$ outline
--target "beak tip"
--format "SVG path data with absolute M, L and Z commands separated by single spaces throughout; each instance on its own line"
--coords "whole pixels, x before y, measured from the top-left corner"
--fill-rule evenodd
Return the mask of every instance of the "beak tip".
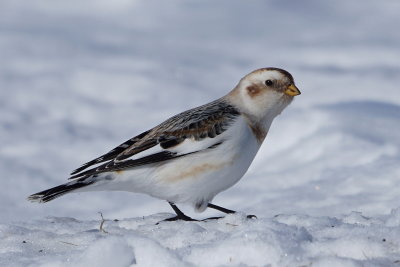
M 289 86 L 285 92 L 287 95 L 292 96 L 296 96 L 301 94 L 300 90 L 294 85 L 292 84 L 290 85 Z

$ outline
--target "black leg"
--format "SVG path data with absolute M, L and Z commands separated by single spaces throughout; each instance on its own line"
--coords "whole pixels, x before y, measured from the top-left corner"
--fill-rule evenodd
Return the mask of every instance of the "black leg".
M 208 204 L 208 208 L 216 209 L 217 210 L 225 213 L 230 214 L 236 213 L 236 211 L 230 210 L 216 205 L 209 203 Z
M 179 220 L 190 221 L 198 221 L 184 214 L 174 203 L 170 202 L 168 202 L 177 215 L 178 216 L 173 217 L 163 220 L 164 221 L 175 221 Z M 208 203 L 207 207 L 210 208 L 215 209 L 219 211 L 223 212 L 227 214 L 232 214 L 237 212 L 229 209 L 228 209 L 209 203 Z M 211 217 L 206 219 L 200 220 L 203 221 L 214 220 L 224 218 L 222 217 Z M 247 218 L 258 218 L 254 215 L 247 215 Z
M 175 221 L 179 220 L 190 221 L 198 221 L 192 218 L 187 216 L 180 210 L 179 209 L 174 203 L 170 202 L 168 202 L 177 215 L 177 216 L 163 220 L 164 221 Z
M 217 210 L 225 213 L 230 214 L 236 213 L 236 211 L 235 211 L 218 206 L 211 203 L 208 203 L 208 208 L 216 209 Z M 247 215 L 247 218 L 257 218 L 257 216 L 253 215 Z M 222 217 L 211 217 L 213 218 L 208 218 L 211 219 L 218 219 Z M 207 218 L 206 220 L 208 220 Z

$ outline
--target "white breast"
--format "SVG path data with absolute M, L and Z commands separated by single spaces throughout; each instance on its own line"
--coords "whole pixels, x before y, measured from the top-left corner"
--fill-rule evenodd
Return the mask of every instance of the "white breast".
M 229 129 L 218 137 L 222 144 L 214 148 L 175 160 L 169 164 L 165 164 L 157 169 L 155 174 L 157 177 L 157 190 L 151 190 L 151 195 L 177 203 L 188 202 L 192 204 L 200 211 L 204 209 L 209 201 L 218 193 L 232 186 L 244 175 L 255 156 L 260 146 L 243 118 L 239 118 Z
M 85 191 L 96 190 L 107 190 L 126 191 L 146 194 L 175 203 L 190 203 L 199 211 L 204 210 L 213 197 L 220 192 L 227 189 L 235 184 L 244 175 L 255 156 L 260 146 L 244 119 L 241 116 L 229 129 L 213 139 L 207 138 L 202 142 L 191 140 L 187 140 L 181 145 L 177 146 L 176 152 L 194 151 L 203 149 L 208 147 L 215 143 L 222 142 L 219 146 L 205 150 L 201 152 L 157 164 L 147 165 L 129 170 L 106 175 L 115 175 L 114 179 L 100 181 L 93 186 L 87 187 Z

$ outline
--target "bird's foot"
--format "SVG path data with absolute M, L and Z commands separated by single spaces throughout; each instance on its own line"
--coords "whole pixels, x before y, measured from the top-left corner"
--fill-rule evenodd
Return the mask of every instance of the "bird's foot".
M 164 221 L 175 221 L 179 220 L 188 221 L 199 221 L 197 220 L 185 215 L 179 215 L 181 216 L 177 216 L 170 218 L 165 219 Z
M 215 209 L 219 211 L 223 212 L 227 214 L 233 214 L 237 213 L 236 211 L 221 207 L 211 203 L 208 203 L 207 207 L 210 208 Z M 253 215 L 247 215 L 246 217 L 249 219 L 257 219 L 257 216 Z M 215 217 L 218 218 L 223 218 L 221 217 Z
M 183 214 L 184 215 L 179 215 L 169 218 L 168 218 L 157 223 L 155 224 L 157 225 L 162 222 L 172 221 L 176 221 L 180 220 L 185 221 L 199 221 L 197 220 L 192 218 Z

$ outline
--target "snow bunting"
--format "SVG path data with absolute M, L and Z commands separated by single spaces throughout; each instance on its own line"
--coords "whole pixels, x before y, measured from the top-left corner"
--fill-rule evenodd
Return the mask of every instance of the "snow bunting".
M 175 204 L 180 203 L 190 203 L 197 211 L 202 212 L 208 207 L 227 213 L 236 212 L 210 203 L 218 193 L 232 187 L 246 172 L 267 134 L 273 119 L 283 111 L 300 92 L 295 85 L 292 75 L 283 69 L 273 68 L 263 68 L 254 71 L 242 78 L 234 89 L 223 97 L 205 105 L 188 110 L 172 117 L 157 126 L 130 139 L 103 155 L 82 165 L 71 173 L 71 181 L 47 190 L 28 196 L 28 200 L 36 202 L 47 202 L 67 193 L 74 192 L 116 190 L 143 193 L 168 201 L 178 216 L 166 220 L 194 220 L 181 212 Z

